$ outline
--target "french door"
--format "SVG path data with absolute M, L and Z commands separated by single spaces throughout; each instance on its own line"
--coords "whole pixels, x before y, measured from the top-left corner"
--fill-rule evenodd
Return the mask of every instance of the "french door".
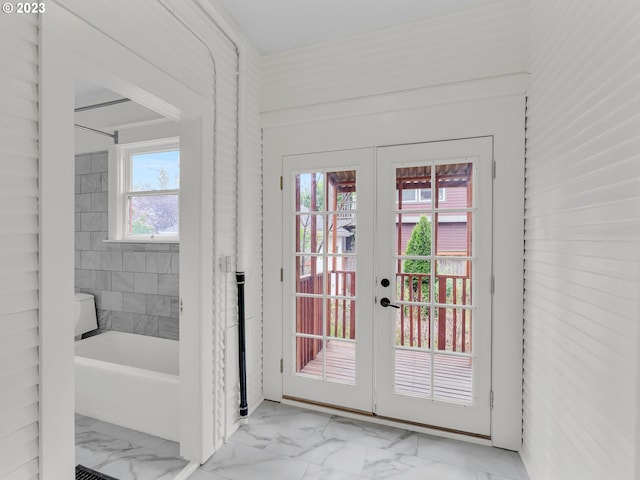
M 491 346 L 492 138 L 481 138 L 291 156 L 283 158 L 284 198 L 284 303 L 283 392 L 286 397 L 326 404 L 395 419 L 488 436 L 490 432 L 490 352 Z

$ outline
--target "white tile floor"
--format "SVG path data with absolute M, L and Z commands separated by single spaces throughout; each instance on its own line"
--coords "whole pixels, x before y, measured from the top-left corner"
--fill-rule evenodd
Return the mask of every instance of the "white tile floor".
M 343 480 L 371 479 L 472 480 L 529 480 L 517 453 L 455 441 L 310 411 L 266 401 L 251 416 L 247 425 L 243 425 L 217 453 L 192 476 L 190 480 Z M 122 480 L 172 479 L 188 462 L 178 458 L 178 444 L 85 417 L 76 416 L 76 462 Z
M 76 455 L 76 464 L 80 464 L 121 480 L 170 480 L 183 469 L 188 462 L 179 458 L 179 447 L 177 443 L 100 421 L 92 418 L 76 415 L 75 449 Z
M 264 480 L 268 479 L 305 480 L 408 479 L 461 480 L 529 480 L 518 454 L 509 451 L 450 440 L 315 412 L 265 401 L 250 418 L 247 425 L 243 425 L 217 453 L 192 476 L 190 480 Z

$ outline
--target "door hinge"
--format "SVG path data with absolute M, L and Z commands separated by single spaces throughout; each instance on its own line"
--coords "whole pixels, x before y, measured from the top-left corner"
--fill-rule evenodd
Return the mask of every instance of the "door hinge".
M 280 271 L 280 281 L 283 282 L 283 268 L 281 268 Z
M 280 373 L 283 373 L 283 360 L 281 357 L 280 362 Z
M 494 403 L 494 394 L 492 390 L 490 393 L 490 408 L 493 409 Z
M 491 283 L 490 285 L 492 295 L 494 292 L 495 294 L 495 278 L 493 275 L 491 278 Z
M 283 176 L 280 176 L 280 189 L 282 192 L 283 188 Z
M 495 179 L 496 177 L 496 163 L 494 160 L 492 163 L 492 178 Z

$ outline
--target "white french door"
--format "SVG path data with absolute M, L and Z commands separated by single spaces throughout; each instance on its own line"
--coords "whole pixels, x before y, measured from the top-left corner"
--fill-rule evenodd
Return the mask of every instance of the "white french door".
M 374 217 L 372 213 L 374 202 L 374 148 L 345 151 L 289 156 L 283 159 L 284 229 L 284 267 L 283 286 L 284 296 L 283 391 L 286 396 L 367 412 L 373 412 L 373 325 L 374 307 L 372 298 Z
M 284 316 L 283 393 L 287 397 L 356 410 L 375 415 L 481 435 L 490 436 L 492 180 L 492 138 L 481 138 L 284 157 L 283 163 L 284 193 Z

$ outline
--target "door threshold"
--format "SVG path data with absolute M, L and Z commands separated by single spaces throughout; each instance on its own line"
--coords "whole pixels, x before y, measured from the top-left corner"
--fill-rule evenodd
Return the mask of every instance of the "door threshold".
M 284 404 L 344 417 L 416 432 L 444 438 L 458 440 L 481 445 L 489 446 L 493 446 L 491 436 L 457 430 L 400 419 L 382 416 L 370 412 L 333 405 L 320 402 L 283 395 L 281 401 Z

